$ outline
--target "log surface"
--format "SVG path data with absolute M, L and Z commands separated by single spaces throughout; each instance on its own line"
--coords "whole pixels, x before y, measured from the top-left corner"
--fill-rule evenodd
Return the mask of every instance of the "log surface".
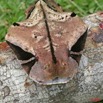
M 29 79 L 28 75 L 25 72 L 21 66 L 19 62 L 16 58 L 12 50 L 8 47 L 6 43 L 1 43 L 0 46 L 0 103 L 91 103 L 97 101 L 101 101 L 99 100 L 103 99 L 103 64 L 103 47 L 102 45 L 98 45 L 90 40 L 92 39 L 87 38 L 85 49 L 83 52 L 83 54 L 80 62 L 79 71 L 77 75 L 71 80 L 68 83 L 64 84 L 52 85 L 46 86 L 40 85 L 36 83 Z

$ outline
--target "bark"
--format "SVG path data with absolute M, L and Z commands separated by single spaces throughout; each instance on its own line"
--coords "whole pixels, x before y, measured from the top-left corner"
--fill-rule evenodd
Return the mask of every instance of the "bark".
M 71 80 L 68 83 L 64 84 L 52 85 L 46 86 L 40 85 L 36 83 L 29 79 L 28 75 L 25 72 L 16 58 L 14 54 L 10 48 L 5 45 L 7 44 L 3 43 L 0 46 L 0 103 L 90 103 L 94 101 L 98 101 L 102 99 L 103 97 L 103 73 L 103 46 L 98 44 L 91 41 L 91 39 L 87 38 L 85 49 L 82 56 L 79 67 L 80 67 L 78 71 L 79 71 L 77 75 Z

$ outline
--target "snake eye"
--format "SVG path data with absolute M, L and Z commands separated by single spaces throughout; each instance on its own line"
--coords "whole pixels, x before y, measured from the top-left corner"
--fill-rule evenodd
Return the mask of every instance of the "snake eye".
M 71 49 L 72 50 L 70 51 L 75 53 L 71 54 L 71 57 L 77 61 L 79 63 L 81 57 L 81 53 L 80 53 L 84 48 L 87 35 L 87 29 L 86 31 L 78 40 L 73 46 Z M 78 56 L 78 54 L 79 54 L 79 55 Z

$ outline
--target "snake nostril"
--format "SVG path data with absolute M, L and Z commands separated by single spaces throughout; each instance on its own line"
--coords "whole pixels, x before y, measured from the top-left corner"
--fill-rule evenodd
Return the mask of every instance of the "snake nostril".
M 20 26 L 20 24 L 19 24 L 15 22 L 15 23 L 12 24 L 15 26 Z
M 71 15 L 71 17 L 75 17 L 77 15 L 73 12 Z

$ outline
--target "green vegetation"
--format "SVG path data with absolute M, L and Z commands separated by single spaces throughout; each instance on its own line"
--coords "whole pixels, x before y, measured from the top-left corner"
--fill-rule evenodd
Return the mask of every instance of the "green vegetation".
M 8 28 L 12 23 L 23 20 L 25 17 L 25 12 L 24 12 L 28 6 L 34 2 L 36 0 L 0 0 L 0 41 L 3 41 Z M 80 16 L 84 16 L 89 14 L 103 9 L 102 6 L 103 8 L 103 0 L 54 0 L 58 3 L 63 7 L 63 9 L 68 11 L 71 10 L 69 11 L 74 11 L 76 13 Z
M 24 12 L 29 5 L 33 3 L 36 0 L 0 0 L 0 42 L 3 41 L 4 41 L 5 33 L 6 35 L 7 30 L 12 23 L 23 20 L 25 17 L 25 12 Z M 54 0 L 58 3 L 63 7 L 63 9 L 68 11 L 70 11 L 68 10 L 73 11 L 80 16 L 84 16 L 95 12 L 98 11 L 103 10 L 103 0 Z

